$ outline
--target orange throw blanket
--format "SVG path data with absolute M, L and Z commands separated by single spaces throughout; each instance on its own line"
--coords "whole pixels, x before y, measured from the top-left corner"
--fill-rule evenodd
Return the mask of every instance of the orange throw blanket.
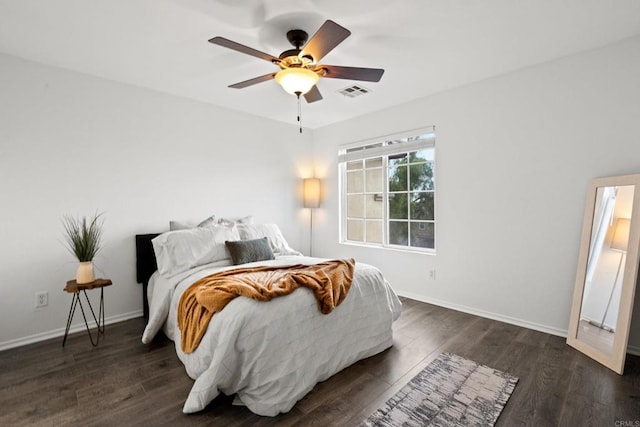
M 259 267 L 235 269 L 212 274 L 199 280 L 189 287 L 181 297 L 178 309 L 178 325 L 181 331 L 181 348 L 186 353 L 192 353 L 198 346 L 214 314 L 221 311 L 230 301 L 239 296 L 243 296 L 262 301 L 268 301 L 276 297 L 289 294 L 301 286 L 310 289 L 316 297 L 320 311 L 324 314 L 328 314 L 344 300 L 351 286 L 355 264 L 355 259 L 334 260 L 312 265 L 296 265 L 285 267 Z

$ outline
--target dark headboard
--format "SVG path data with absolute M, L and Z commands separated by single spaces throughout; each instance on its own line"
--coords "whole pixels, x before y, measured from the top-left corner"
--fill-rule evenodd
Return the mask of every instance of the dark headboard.
M 136 235 L 136 274 L 137 282 L 143 284 L 143 303 L 144 315 L 147 319 L 149 315 L 149 309 L 148 305 L 147 292 L 148 283 L 151 276 L 157 269 L 157 263 L 151 240 L 159 235 L 161 233 L 154 233 L 150 234 L 146 234 Z

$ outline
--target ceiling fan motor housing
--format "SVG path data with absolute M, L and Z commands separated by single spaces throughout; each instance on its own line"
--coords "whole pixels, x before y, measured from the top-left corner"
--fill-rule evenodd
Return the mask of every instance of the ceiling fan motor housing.
M 301 51 L 300 49 L 291 49 L 283 52 L 279 55 L 279 58 L 284 60 L 284 59 L 294 56 L 296 56 L 296 58 Z
M 304 46 L 308 39 L 308 33 L 303 30 L 295 29 L 287 32 L 287 40 L 296 48 L 294 49 L 287 50 L 278 55 L 281 61 L 278 65 L 282 68 L 301 67 L 308 67 L 314 63 L 314 59 L 310 55 L 299 56 L 302 46 Z

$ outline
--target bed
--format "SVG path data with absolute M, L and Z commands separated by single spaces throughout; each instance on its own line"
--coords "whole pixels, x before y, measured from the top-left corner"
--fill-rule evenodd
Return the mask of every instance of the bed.
M 287 412 L 319 382 L 323 381 L 359 360 L 374 355 L 392 346 L 392 324 L 400 315 L 401 303 L 381 272 L 375 267 L 355 261 L 352 285 L 344 301 L 329 314 L 321 314 L 318 303 L 310 290 L 303 288 L 267 302 L 241 297 L 233 299 L 224 309 L 213 316 L 197 348 L 189 354 L 181 349 L 177 314 L 180 297 L 193 283 L 214 273 L 240 268 L 313 265 L 327 260 L 303 256 L 289 247 L 275 224 L 226 227 L 226 232 L 215 226 L 215 248 L 207 250 L 215 256 L 201 257 L 194 263 L 198 250 L 188 250 L 191 260 L 179 269 L 166 271 L 166 254 L 174 255 L 182 250 L 159 251 L 159 240 L 170 241 L 167 235 L 184 246 L 191 244 L 180 241 L 188 232 L 176 232 L 136 235 L 137 277 L 144 290 L 145 311 L 148 315 L 148 322 L 142 337 L 143 344 L 150 343 L 159 331 L 175 342 L 177 355 L 184 365 L 187 373 L 195 381 L 183 407 L 184 414 L 202 411 L 218 394 L 235 395 L 234 404 L 244 405 L 257 415 L 272 416 Z M 233 265 L 223 243 L 231 237 L 252 242 L 261 236 L 268 242 L 274 258 Z M 208 234 L 200 241 L 206 241 L 213 234 Z M 197 229 L 192 234 L 205 233 Z

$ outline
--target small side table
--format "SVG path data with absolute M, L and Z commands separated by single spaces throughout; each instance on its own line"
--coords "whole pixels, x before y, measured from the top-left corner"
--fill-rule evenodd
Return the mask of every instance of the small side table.
M 64 291 L 68 292 L 73 294 L 71 305 L 62 346 L 64 347 L 77 305 L 79 304 L 91 342 L 94 347 L 98 345 L 100 335 L 104 333 L 104 297 L 103 293 L 104 287 L 112 285 L 112 281 L 108 279 L 96 279 L 95 281 L 84 284 L 77 284 L 76 280 L 71 280 L 67 282 Z M 83 305 L 80 296 L 80 292 L 84 293 L 87 303 L 97 327 L 97 332 L 95 342 L 91 333 Z M 88 290 L 100 288 L 100 304 L 98 317 L 96 318 L 95 313 L 86 292 Z

